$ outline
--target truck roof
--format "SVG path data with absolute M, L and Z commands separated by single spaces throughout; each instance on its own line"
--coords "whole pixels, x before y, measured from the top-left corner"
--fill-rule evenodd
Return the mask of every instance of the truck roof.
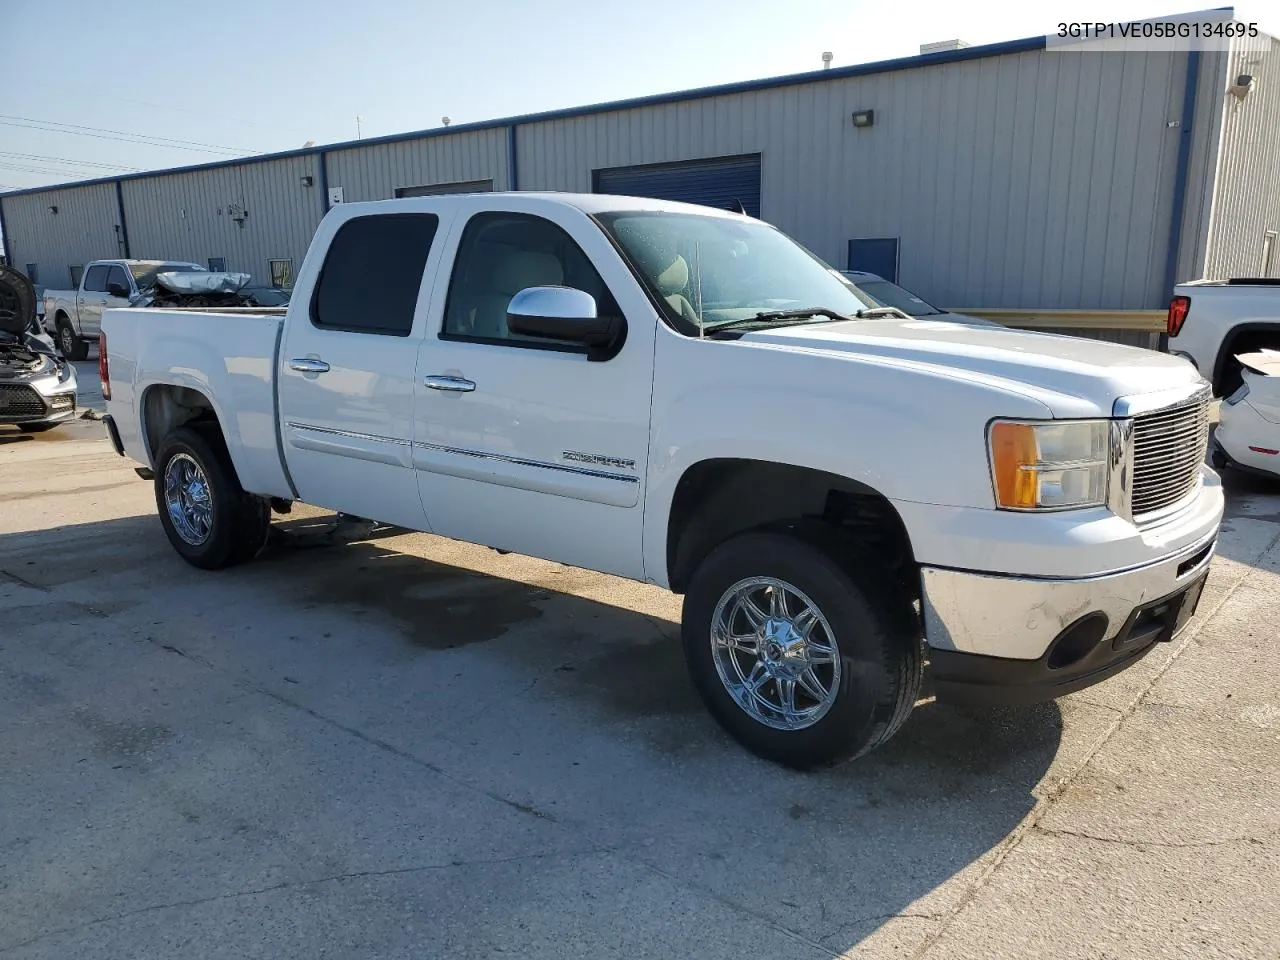
M 532 205 L 549 205 L 575 208 L 589 214 L 626 211 L 658 211 L 688 213 L 739 219 L 742 215 L 729 211 L 693 204 L 641 197 L 602 194 L 526 191 L 496 191 L 489 192 L 341 203 L 340 208 L 358 207 L 370 212 L 387 210 L 388 206 L 412 209 L 428 201 L 433 207 L 438 205 L 472 207 L 479 200 L 507 200 L 526 208 Z

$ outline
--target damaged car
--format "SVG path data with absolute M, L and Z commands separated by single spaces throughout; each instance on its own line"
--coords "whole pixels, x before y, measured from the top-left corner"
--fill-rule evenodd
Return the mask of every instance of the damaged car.
M 76 416 L 77 381 L 75 368 L 58 354 L 52 340 L 40 331 L 37 318 L 35 290 L 26 276 L 12 267 L 0 265 L 0 424 L 12 425 L 24 432 L 38 432 L 50 429 Z

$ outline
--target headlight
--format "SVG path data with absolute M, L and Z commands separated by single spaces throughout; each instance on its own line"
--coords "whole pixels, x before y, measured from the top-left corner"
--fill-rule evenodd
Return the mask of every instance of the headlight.
M 1091 507 L 1103 504 L 1107 501 L 1109 424 L 1107 420 L 1022 422 L 1001 420 L 991 423 L 988 436 L 993 483 L 997 508 L 1020 510 L 1052 510 Z

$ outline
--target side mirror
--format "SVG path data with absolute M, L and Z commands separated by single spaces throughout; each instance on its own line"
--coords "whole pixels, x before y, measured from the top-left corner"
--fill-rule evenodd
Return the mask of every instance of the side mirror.
M 562 340 L 583 344 L 589 348 L 588 360 L 606 360 L 615 353 L 625 326 L 621 317 L 600 317 L 594 297 L 578 289 L 559 286 L 542 286 L 523 289 L 510 300 L 507 311 L 507 326 L 511 332 L 528 336 Z
M 107 285 L 107 291 L 109 295 L 119 298 L 127 298 L 131 295 L 128 287 L 118 282 L 112 282 Z

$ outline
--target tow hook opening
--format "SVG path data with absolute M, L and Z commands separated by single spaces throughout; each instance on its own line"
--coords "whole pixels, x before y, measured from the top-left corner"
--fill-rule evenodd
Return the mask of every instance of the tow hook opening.
M 1109 622 L 1107 616 L 1099 610 L 1088 614 L 1076 621 L 1061 633 L 1052 645 L 1046 665 L 1052 670 L 1062 669 L 1078 663 L 1097 647 L 1105 635 Z

